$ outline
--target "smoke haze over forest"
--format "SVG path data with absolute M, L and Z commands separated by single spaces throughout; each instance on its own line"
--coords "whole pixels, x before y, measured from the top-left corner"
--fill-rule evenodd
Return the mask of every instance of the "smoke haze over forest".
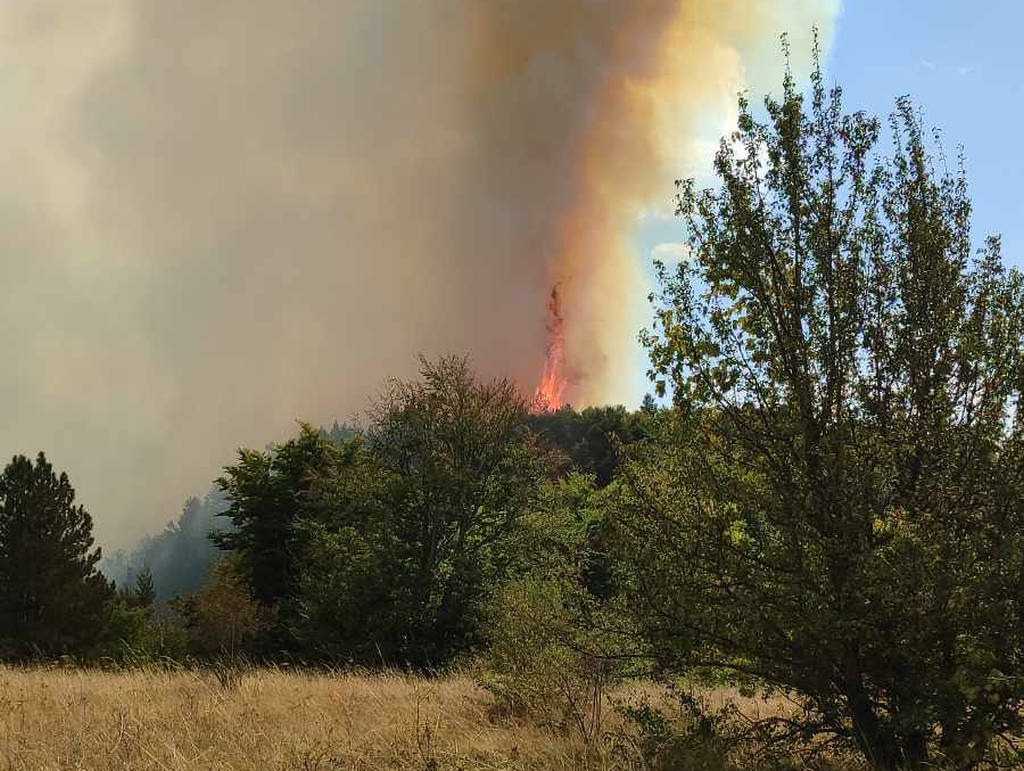
M 416 354 L 467 353 L 482 375 L 510 375 L 529 394 L 544 370 L 546 308 L 552 285 L 560 285 L 565 326 L 567 396 L 572 403 L 638 402 L 644 388 L 636 332 L 647 321 L 647 258 L 634 247 L 638 222 L 671 215 L 672 180 L 705 171 L 718 138 L 734 116 L 736 91 L 779 82 L 778 35 L 790 31 L 796 65 L 806 66 L 812 24 L 828 44 L 839 0 L 601 0 L 271 1 L 0 1 L 0 64 L 8 109 L 0 119 L 2 344 L 10 362 L 0 373 L 0 450 L 8 456 L 45 449 L 57 468 L 67 468 L 103 544 L 123 547 L 177 514 L 185 497 L 205 490 L 239 445 L 258 446 L 293 431 L 296 418 L 323 423 L 358 413 L 385 377 L 412 372 Z

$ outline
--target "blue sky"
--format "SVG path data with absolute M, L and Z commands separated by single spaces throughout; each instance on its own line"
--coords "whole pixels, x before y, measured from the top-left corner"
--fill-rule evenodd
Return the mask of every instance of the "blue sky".
M 897 97 L 907 93 L 922 110 L 926 124 L 940 129 L 947 157 L 955 157 L 958 145 L 964 148 L 970 195 L 974 204 L 973 239 L 976 249 L 990 233 L 1003 236 L 1003 261 L 1024 270 L 1024 151 L 1014 145 L 1024 123 L 1024 73 L 1019 42 L 1024 24 L 1024 2 L 1017 0 L 844 0 L 826 66 L 826 79 L 843 87 L 846 111 L 864 110 L 887 120 Z M 652 251 L 657 244 L 682 241 L 684 235 L 679 220 L 654 218 L 645 220 L 637 233 L 638 248 L 649 271 Z M 889 151 L 887 135 L 880 142 L 879 151 Z M 638 373 L 647 363 L 638 351 Z
M 941 129 L 948 155 L 954 155 L 956 145 L 964 145 L 971 194 L 974 201 L 974 236 L 977 244 L 989 233 L 1002 233 L 1005 261 L 1024 268 L 1024 153 L 1015 147 L 1024 112 L 1021 102 L 1024 85 L 1020 45 L 1024 6 L 1019 0 L 897 0 L 846 0 L 838 23 L 828 67 L 828 77 L 844 87 L 846 106 L 888 116 L 896 96 L 907 93 L 923 108 L 926 122 Z
M 941 129 L 947 157 L 955 157 L 958 144 L 964 146 L 970 191 L 974 204 L 974 243 L 979 247 L 988 234 L 1002 234 L 1004 261 L 1024 269 L 1024 150 L 1016 150 L 1014 142 L 1024 121 L 1024 66 L 1018 53 L 1024 14 L 1024 1 L 992 0 L 971 3 L 963 0 L 845 0 L 827 63 L 827 79 L 843 86 L 847 111 L 863 109 L 886 120 L 898 95 L 909 94 L 923 111 L 926 124 Z M 637 236 L 641 254 L 648 262 L 654 245 L 683 238 L 678 222 L 657 220 L 646 221 Z M 879 144 L 879 150 L 888 150 L 887 137 Z

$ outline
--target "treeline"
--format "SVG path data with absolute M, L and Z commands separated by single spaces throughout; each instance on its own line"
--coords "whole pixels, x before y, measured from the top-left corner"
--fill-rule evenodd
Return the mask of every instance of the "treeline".
M 104 556 L 99 565 L 102 573 L 119 587 L 133 586 L 143 573 L 150 573 L 154 584 L 157 604 L 162 606 L 176 597 L 197 592 L 220 554 L 210 535 L 230 527 L 230 522 L 221 516 L 229 504 L 223 492 L 215 483 L 202 499 L 192 495 L 185 502 L 178 519 L 168 522 L 163 532 L 145 538 L 129 551 L 120 550 Z M 330 428 L 321 428 L 321 434 L 338 443 L 359 433 L 356 427 L 335 421 Z
M 194 657 L 398 666 L 428 671 L 454 664 L 472 665 L 504 710 L 597 737 L 603 686 L 637 676 L 663 682 L 677 701 L 674 714 L 647 704 L 623 708 L 645 732 L 639 743 L 650 768 L 778 766 L 770 751 L 781 746 L 805 768 L 854 754 L 878 768 L 1021 766 L 1024 661 L 1024 277 L 1003 266 L 998 238 L 974 251 L 970 236 L 971 207 L 963 168 L 937 156 L 910 101 L 900 99 L 890 122 L 891 149 L 880 150 L 877 118 L 843 111 L 839 88 L 827 89 L 817 69 L 805 95 L 787 74 L 781 95 L 756 112 L 741 98 L 737 128 L 717 152 L 718 188 L 679 183 L 678 211 L 685 225 L 690 257 L 675 267 L 661 266 L 653 327 L 645 333 L 654 387 L 667 406 L 529 415 L 524 400 L 507 381 L 480 382 L 461 358 L 424 362 L 419 379 L 392 382 L 355 435 L 334 438 L 306 426 L 289 441 L 264 451 L 243 450 L 218 482 L 230 527 L 213 536 L 223 555 L 199 591 L 171 602 L 176 623 L 151 612 L 155 590 L 147 573 L 119 595 L 97 572 L 88 516 L 44 460 L 15 459 L 0 479 L 0 610 L 7 653 L 57 655 L 116 646 L 154 656 L 173 647 Z M 706 709 L 691 687 L 722 684 L 784 698 L 790 713 L 760 717 Z
M 439 668 L 484 647 L 483 613 L 496 588 L 527 565 L 536 538 L 529 520 L 539 501 L 538 491 L 582 470 L 595 488 L 613 480 L 622 447 L 645 438 L 649 412 L 630 413 L 620 406 L 530 415 L 525 401 L 509 381 L 478 382 L 465 359 L 423 361 L 419 380 L 391 382 L 385 395 L 370 409 L 365 429 L 335 423 L 329 430 L 303 425 L 295 438 L 260 451 L 244 449 L 203 500 L 189 498 L 179 519 L 132 551 L 103 560 L 92 546 L 90 514 L 73 504 L 74 493 L 65 474 L 57 475 L 41 453 L 35 463 L 16 457 L 4 473 L 3 527 L 10 578 L 4 582 L 8 612 L 25 623 L 5 625 L 0 637 L 8 659 L 73 655 L 86 660 L 216 659 L 245 656 L 253 660 Z M 90 587 L 89 601 L 71 600 L 84 586 Z M 45 610 L 61 607 L 51 620 Z M 53 520 L 39 528 L 43 514 Z

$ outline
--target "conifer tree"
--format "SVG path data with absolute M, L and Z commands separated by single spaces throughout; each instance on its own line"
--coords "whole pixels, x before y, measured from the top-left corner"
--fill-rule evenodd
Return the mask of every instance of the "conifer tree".
M 96 568 L 102 553 L 93 547 L 92 519 L 84 507 L 75 504 L 75 493 L 66 474 L 56 474 L 41 452 L 34 463 L 22 455 L 15 456 L 0 477 L 0 647 L 8 653 L 21 657 L 41 655 L 48 656 L 85 653 L 97 642 L 105 625 L 113 588 Z

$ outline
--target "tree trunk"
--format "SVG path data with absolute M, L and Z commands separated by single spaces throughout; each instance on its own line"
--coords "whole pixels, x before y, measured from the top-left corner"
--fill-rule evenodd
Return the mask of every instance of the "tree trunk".
M 927 734 L 922 731 L 914 731 L 902 743 L 897 759 L 900 768 L 912 769 L 927 766 L 929 755 Z
M 858 676 L 855 681 L 846 683 L 846 690 L 855 739 L 860 750 L 873 767 L 887 771 L 893 771 L 900 767 L 898 755 L 895 748 L 893 738 L 883 731 L 870 699 L 864 691 Z

